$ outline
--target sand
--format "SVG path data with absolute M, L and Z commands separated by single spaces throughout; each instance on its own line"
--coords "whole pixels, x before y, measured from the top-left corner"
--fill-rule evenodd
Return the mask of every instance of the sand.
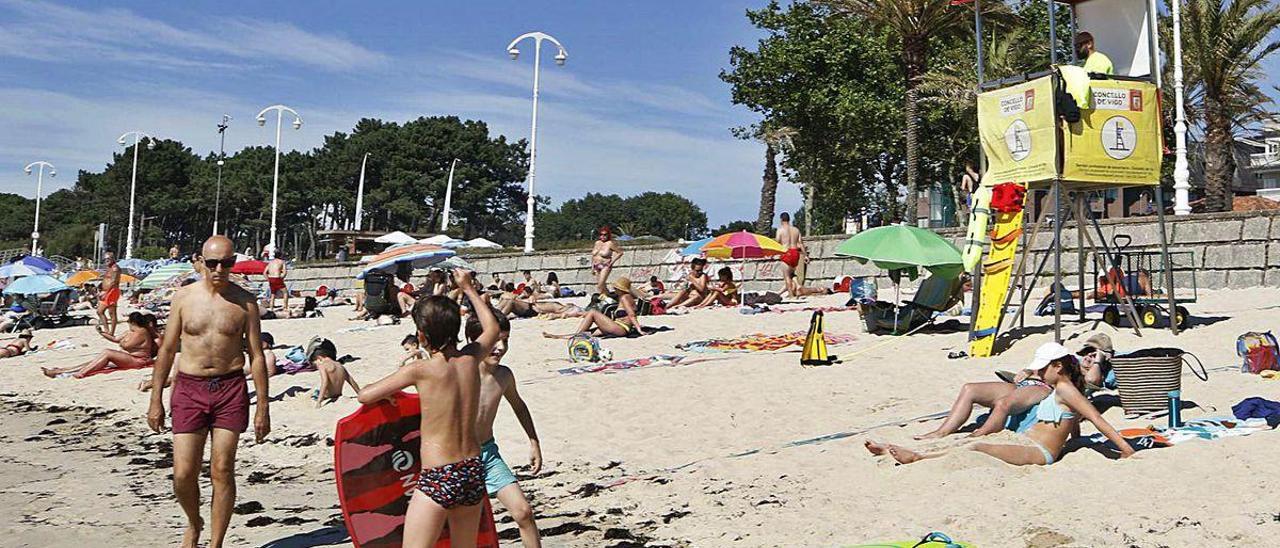
M 895 338 L 862 334 L 856 312 L 827 313 L 827 332 L 856 334 L 855 342 L 830 349 L 845 361 L 832 367 L 801 368 L 797 353 L 710 355 L 718 359 L 686 365 L 568 376 L 555 373 L 569 364 L 563 341 L 542 339 L 541 331 L 569 332 L 577 320 L 516 320 L 508 359 L 538 425 L 546 464 L 539 478 L 519 469 L 549 546 L 834 546 L 881 540 L 906 540 L 936 529 L 981 546 L 1269 546 L 1280 533 L 1280 498 L 1276 497 L 1280 434 L 1273 432 L 1144 452 L 1130 460 L 1113 460 L 1087 447 L 1066 455 L 1052 467 L 1015 467 L 966 450 L 906 467 L 868 454 L 861 445 L 869 438 L 914 446 L 909 437 L 931 430 L 938 422 L 881 427 L 871 432 L 792 447 L 789 442 L 894 423 L 947 409 L 963 382 L 992 380 L 995 369 L 1018 369 L 1051 334 L 1042 318 L 1029 320 L 1029 334 L 997 358 L 949 360 L 946 353 L 965 348 L 965 332 L 922 334 Z M 5 546 L 167 546 L 176 544 L 185 523 L 170 491 L 170 436 L 151 434 L 144 423 L 148 397 L 134 388 L 150 371 L 124 371 L 83 380 L 45 379 L 38 367 L 82 362 L 109 344 L 83 327 L 39 332 L 35 342 L 68 337 L 88 346 L 0 361 L 5 378 L 0 385 L 0 536 Z M 346 544 L 333 481 L 331 437 L 337 420 L 359 407 L 352 394 L 318 411 L 306 393 L 319 383 L 314 372 L 271 379 L 273 433 L 264 445 L 244 438 L 239 449 L 239 504 L 229 538 L 233 546 L 318 546 Z M 1192 329 L 1175 338 L 1166 330 L 1145 331 L 1142 337 L 1101 324 L 1119 349 L 1177 345 L 1198 355 L 1211 370 L 1235 365 L 1234 340 L 1242 331 L 1280 329 L 1280 289 L 1202 292 Z M 647 325 L 668 324 L 674 331 L 603 343 L 619 358 L 679 353 L 673 345 L 695 339 L 805 330 L 808 313 L 742 315 L 733 310 L 707 310 L 681 316 L 646 318 Z M 396 368 L 404 325 L 347 333 L 349 309 L 328 309 L 326 318 L 265 321 L 279 343 L 300 345 L 317 332 L 334 339 L 340 352 L 361 358 L 347 366 L 361 383 L 373 381 Z M 1202 407 L 1184 412 L 1185 417 L 1229 414 L 1231 405 L 1250 395 L 1280 400 L 1280 383 L 1219 369 L 1204 383 L 1184 375 L 1184 398 Z M 508 408 L 499 413 L 495 434 L 512 466 L 527 464 L 527 441 Z M 1095 323 L 1065 325 L 1068 346 L 1078 346 Z M 499 529 L 507 545 L 518 544 L 514 523 L 499 509 Z M 1119 407 L 1105 417 L 1122 428 L 1151 423 L 1125 420 Z M 840 305 L 838 296 L 811 300 L 812 305 Z M 955 438 L 923 447 L 957 446 Z M 202 483 L 207 515 L 208 477 Z

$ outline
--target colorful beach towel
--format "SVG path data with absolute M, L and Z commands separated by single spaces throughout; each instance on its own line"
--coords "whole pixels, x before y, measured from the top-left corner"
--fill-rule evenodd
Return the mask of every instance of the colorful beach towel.
M 686 361 L 687 356 L 669 355 L 654 355 L 656 356 L 598 363 L 590 363 L 558 370 L 559 375 L 577 375 L 590 373 L 620 371 L 648 367 L 666 367 L 678 365 Z
M 1176 428 L 1157 428 L 1156 430 L 1167 439 L 1172 446 L 1194 440 L 1216 440 L 1229 437 L 1235 437 L 1248 435 L 1273 428 L 1265 419 L 1255 418 L 1242 420 L 1231 417 L 1211 417 L 1186 420 L 1183 425 Z
M 778 314 L 796 312 L 809 312 L 820 311 L 826 313 L 850 311 L 856 311 L 856 306 L 817 306 L 793 308 L 774 308 L 764 305 L 758 305 L 739 308 L 740 313 L 747 315 L 766 313 Z
M 771 335 L 759 333 L 737 338 L 697 340 L 676 345 L 677 349 L 691 352 L 708 353 L 731 352 L 739 353 L 752 352 L 774 352 L 788 350 L 792 347 L 803 348 L 807 332 L 802 330 L 797 332 L 780 335 Z M 843 334 L 825 333 L 824 338 L 827 345 L 831 346 L 852 343 L 856 338 L 850 334 Z

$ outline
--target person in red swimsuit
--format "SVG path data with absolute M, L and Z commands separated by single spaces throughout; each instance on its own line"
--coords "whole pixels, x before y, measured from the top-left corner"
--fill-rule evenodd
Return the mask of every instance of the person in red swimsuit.
M 121 271 L 112 252 L 106 252 L 103 257 L 104 263 L 104 273 L 102 278 L 101 289 L 102 295 L 97 306 L 98 324 L 97 329 L 114 337 L 118 320 L 117 306 L 121 295 L 119 286 L 121 275 Z
M 289 293 L 285 283 L 285 279 L 287 275 L 287 266 L 282 252 L 277 251 L 273 259 L 270 260 L 264 272 L 269 284 L 269 309 L 274 310 L 276 296 L 283 293 L 283 309 L 286 313 L 289 309 L 288 307 Z

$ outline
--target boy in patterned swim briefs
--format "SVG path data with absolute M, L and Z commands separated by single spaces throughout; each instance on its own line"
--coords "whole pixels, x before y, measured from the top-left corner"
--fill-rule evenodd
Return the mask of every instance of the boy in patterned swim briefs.
M 485 467 L 486 485 L 489 496 L 496 496 L 509 513 L 518 526 L 523 544 L 526 548 L 541 547 L 540 535 L 528 500 L 517 483 L 517 479 L 500 454 L 493 432 L 493 425 L 502 399 L 507 400 L 530 441 L 530 461 L 531 473 L 536 476 L 540 472 L 542 461 L 539 439 L 528 407 L 517 391 L 516 380 L 511 369 L 499 363 L 509 349 L 508 342 L 511 322 L 501 314 L 498 318 L 501 335 L 492 352 L 480 365 L 480 397 L 476 439 L 483 440 L 481 448 L 481 460 Z M 484 332 L 481 323 L 473 317 L 466 325 L 466 337 L 473 342 Z
M 359 402 L 367 404 L 388 398 L 406 387 L 414 386 L 421 399 L 421 472 L 417 491 L 412 494 L 404 525 L 403 546 L 425 548 L 434 545 L 447 521 L 453 547 L 474 547 L 481 516 L 481 503 L 485 497 L 485 470 L 476 436 L 476 423 L 480 393 L 480 363 L 491 354 L 500 337 L 499 323 L 486 298 L 476 292 L 470 272 L 459 269 L 453 272 L 454 279 L 470 301 L 479 304 L 473 312 L 483 329 L 472 343 L 458 347 L 461 324 L 460 305 L 444 296 L 431 296 L 420 299 L 411 311 L 422 347 L 428 351 L 429 357 L 407 365 L 359 391 Z

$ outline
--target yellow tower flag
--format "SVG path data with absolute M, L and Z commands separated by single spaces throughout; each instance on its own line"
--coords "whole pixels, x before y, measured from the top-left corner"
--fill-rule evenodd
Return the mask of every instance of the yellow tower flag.
M 824 317 L 822 311 L 815 311 L 811 319 L 810 327 L 805 340 L 800 363 L 805 366 L 820 366 L 831 365 L 838 362 L 836 356 L 829 356 L 824 334 Z

